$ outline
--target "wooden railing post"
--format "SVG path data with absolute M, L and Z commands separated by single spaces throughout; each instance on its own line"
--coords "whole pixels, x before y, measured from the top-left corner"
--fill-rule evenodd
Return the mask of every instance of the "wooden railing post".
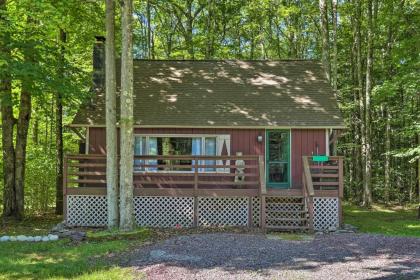
M 264 157 L 260 154 L 258 158 L 259 172 L 260 192 L 260 199 L 261 203 L 260 204 L 261 209 L 260 214 L 260 225 L 263 230 L 266 228 L 266 196 L 267 192 L 265 178 L 265 168 Z
M 198 168 L 199 162 L 197 157 L 195 157 L 194 160 L 194 205 L 193 205 L 194 207 L 193 212 L 194 210 L 193 217 L 193 226 L 196 227 L 198 226 L 198 199 L 197 195 L 198 187 Z
M 308 216 L 308 226 L 310 230 L 314 229 L 313 219 L 314 213 L 313 201 L 313 197 L 315 194 L 313 186 L 312 177 L 309 165 L 308 157 L 307 156 L 303 156 L 302 158 L 303 162 L 303 172 L 302 176 L 303 192 L 306 201 L 309 218 Z
M 338 185 L 339 189 L 338 191 L 340 200 L 342 198 L 343 198 L 344 179 L 343 168 L 343 158 L 341 157 L 339 157 L 338 162 L 338 176 L 339 183 Z

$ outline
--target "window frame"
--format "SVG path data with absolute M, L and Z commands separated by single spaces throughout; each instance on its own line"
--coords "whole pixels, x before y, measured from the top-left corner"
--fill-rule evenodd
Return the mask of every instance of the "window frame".
M 201 138 L 201 151 L 205 153 L 205 138 L 215 138 L 215 149 L 216 155 L 219 148 L 218 143 L 217 137 L 221 135 L 217 134 L 160 134 L 138 133 L 134 133 L 134 139 L 133 143 L 135 144 L 135 137 L 144 137 L 145 141 L 146 151 L 146 155 L 150 154 L 149 153 L 149 138 L 162 138 L 166 137 L 171 138 Z M 187 170 L 182 171 L 172 170 L 147 170 L 147 167 L 146 170 L 134 170 L 133 173 L 141 174 L 144 173 L 194 173 L 194 170 L 186 171 Z M 215 167 L 214 171 L 204 170 L 207 168 L 199 168 L 199 173 L 219 173 Z M 135 149 L 134 145 L 132 149 Z

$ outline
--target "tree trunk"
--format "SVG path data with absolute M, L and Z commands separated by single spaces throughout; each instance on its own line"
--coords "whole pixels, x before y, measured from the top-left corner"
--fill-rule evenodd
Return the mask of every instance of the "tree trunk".
M 121 148 L 120 171 L 120 229 L 124 231 L 132 230 L 134 225 L 133 187 L 133 159 L 134 155 L 133 140 L 133 54 L 132 31 L 132 16 L 133 4 L 132 0 L 122 0 L 122 45 L 121 68 L 121 113 L 120 122 Z
M 13 115 L 13 110 L 11 90 L 11 77 L 9 71 L 0 72 L 0 101 L 2 125 L 1 129 L 2 137 L 3 161 L 3 180 L 4 184 L 3 193 L 3 218 L 12 217 L 16 217 L 17 211 L 15 189 L 15 153 L 13 141 L 13 134 L 15 122 L 15 119 Z M 11 53 L 9 48 L 5 43 L 9 41 L 10 34 L 7 31 L 0 33 L 0 52 L 2 57 L 9 57 Z M 5 16 L 7 12 L 6 0 L 0 0 L 0 25 L 5 26 L 9 25 Z
M 57 92 L 56 95 L 56 153 L 56 170 L 57 174 L 56 179 L 56 201 L 55 214 L 63 214 L 63 153 L 63 111 L 62 96 L 61 92 Z M 65 62 L 65 53 L 66 33 L 61 27 L 59 31 L 60 39 L 60 60 L 59 77 L 64 78 L 64 72 L 65 70 L 63 66 Z
M 106 34 L 105 48 L 106 93 L 106 140 L 107 162 L 106 174 L 107 188 L 108 216 L 108 228 L 113 228 L 118 226 L 118 168 L 117 145 L 116 108 L 116 77 L 115 54 L 115 4 L 114 0 L 106 0 Z
M 15 149 L 15 184 L 16 206 L 16 218 L 22 219 L 24 214 L 24 189 L 25 175 L 26 155 L 27 141 L 29 125 L 31 114 L 31 99 L 30 86 L 28 81 L 22 81 L 22 90 L 20 96 L 19 113 L 17 123 L 16 148 Z
M 328 80 L 330 80 L 331 72 L 330 68 L 329 53 L 329 41 L 328 22 L 328 18 L 327 5 L 326 0 L 319 0 L 320 17 L 322 42 L 322 62 Z
M 384 174 L 385 172 L 384 189 L 384 202 L 389 205 L 390 199 L 390 188 L 391 190 L 390 174 L 391 172 L 390 167 L 391 157 L 390 159 L 391 141 L 390 135 L 391 125 L 391 118 L 390 113 L 388 109 L 385 109 L 386 118 L 385 133 L 385 164 L 384 169 L 385 167 Z
M 147 47 L 148 59 L 151 59 L 152 57 L 152 52 L 151 27 L 151 23 L 150 2 L 151 1 L 147 0 L 146 7 L 147 26 Z M 112 2 L 113 5 L 114 1 L 107 0 L 107 4 L 108 2 Z M 113 9 L 113 19 L 115 18 L 114 11 Z M 108 32 L 107 34 L 107 40 L 108 38 Z M 112 26 L 116 25 L 114 24 L 114 22 Z M 112 3 L 108 3 L 110 4 Z M 114 27 L 113 29 L 115 29 Z M 114 33 L 113 31 L 112 33 Z
M 333 24 L 333 53 L 332 74 L 332 82 L 333 88 L 336 93 L 337 90 L 337 80 L 338 82 L 337 73 L 338 65 L 337 58 L 338 54 L 337 47 L 337 0 L 332 0 L 332 4 Z
M 365 139 L 366 137 L 365 146 L 365 167 L 364 172 L 365 172 L 363 199 L 363 205 L 366 207 L 370 207 L 372 202 L 371 185 L 372 162 L 371 141 L 371 117 L 370 98 L 372 86 L 373 55 L 373 47 L 372 45 L 374 33 L 373 31 L 372 14 L 372 0 L 368 0 L 368 14 L 367 37 L 367 55 L 366 78 L 365 101 Z
M 358 91 L 359 111 L 359 122 L 360 126 L 359 129 L 361 142 L 360 159 L 361 164 L 362 184 L 363 186 L 365 179 L 365 174 L 364 170 L 365 164 L 365 152 L 366 148 L 365 143 L 366 143 L 365 130 L 365 104 L 363 90 L 363 79 L 362 58 L 361 35 L 361 23 L 362 19 L 361 6 L 361 1 L 355 0 L 356 4 L 356 17 L 355 15 L 356 21 L 356 49 L 357 71 L 357 79 L 358 83 L 357 87 Z M 363 200 L 363 189 L 362 187 L 362 202 Z

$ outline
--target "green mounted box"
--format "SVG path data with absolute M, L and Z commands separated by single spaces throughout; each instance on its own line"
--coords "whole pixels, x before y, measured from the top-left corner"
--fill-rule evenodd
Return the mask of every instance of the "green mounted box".
M 325 162 L 329 161 L 329 156 L 323 155 L 319 155 L 315 156 L 312 156 L 312 161 L 321 162 Z

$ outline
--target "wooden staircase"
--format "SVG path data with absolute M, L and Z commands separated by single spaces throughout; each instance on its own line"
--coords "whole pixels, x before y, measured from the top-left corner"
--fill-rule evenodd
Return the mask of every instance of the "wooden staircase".
M 266 229 L 270 230 L 281 231 L 303 231 L 310 230 L 309 216 L 309 212 L 305 201 L 305 197 L 301 196 L 287 197 L 274 197 L 267 196 L 265 199 L 265 223 Z

